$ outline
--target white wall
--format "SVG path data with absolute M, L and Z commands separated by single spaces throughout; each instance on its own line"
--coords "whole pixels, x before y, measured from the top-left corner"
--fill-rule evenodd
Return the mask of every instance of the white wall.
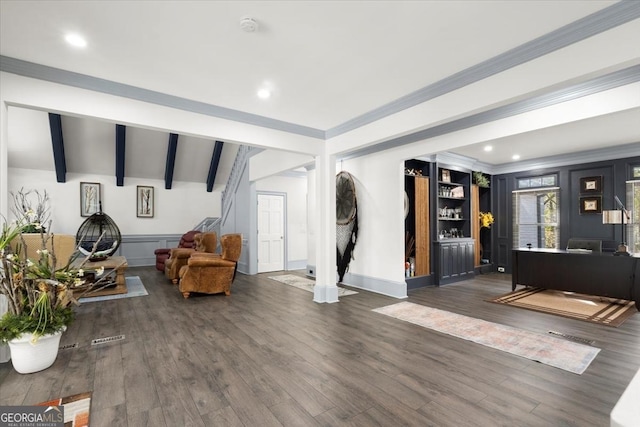
M 313 164 L 314 160 L 312 156 L 275 150 L 266 150 L 254 155 L 250 159 L 250 181 L 256 181 L 271 176 L 275 175 L 281 172 L 295 169 L 308 164 Z
M 404 214 L 403 210 L 404 178 L 404 159 L 393 153 L 386 151 L 371 155 L 343 161 L 336 164 L 336 174 L 342 170 L 349 172 L 354 179 L 358 206 L 358 215 L 359 227 L 358 238 L 348 270 L 343 281 L 346 284 L 400 298 L 406 297 L 406 284 L 404 280 Z M 308 211 L 308 262 L 309 268 L 315 267 L 316 257 L 314 250 L 316 237 L 313 232 L 316 228 L 315 170 L 308 173 L 308 187 L 309 195 L 307 207 Z
M 307 172 L 307 223 L 307 273 L 313 275 L 315 274 L 316 259 L 316 240 L 318 237 L 316 234 L 317 219 L 316 214 L 317 210 L 316 189 L 316 171 L 312 169 Z M 309 271 L 311 269 L 314 271 Z
M 404 219 L 403 208 L 404 172 L 403 161 L 387 152 L 383 152 L 342 162 L 338 166 L 352 175 L 355 182 L 358 207 L 359 230 L 357 243 L 344 282 L 398 297 L 406 297 L 406 284 L 404 280 Z
M 51 215 L 53 232 L 60 234 L 75 234 L 86 217 L 80 216 L 80 182 L 97 182 L 101 184 L 103 211 L 115 221 L 123 235 L 148 234 L 181 234 L 191 229 L 206 217 L 217 217 L 221 215 L 221 196 L 219 192 L 207 192 L 205 183 L 174 182 L 172 190 L 165 190 L 163 180 L 125 178 L 123 187 L 115 186 L 115 176 L 67 174 L 67 183 L 57 183 L 55 172 L 26 169 L 10 168 L 8 175 L 8 190 L 15 192 L 22 188 L 48 191 L 51 201 Z M 137 218 L 136 213 L 136 185 L 154 186 L 154 218 Z
M 287 214 L 287 259 L 288 265 L 284 266 L 288 269 L 304 268 L 307 262 L 307 176 L 298 177 L 274 176 L 256 181 L 256 192 L 273 192 L 286 193 L 287 209 L 286 216 Z

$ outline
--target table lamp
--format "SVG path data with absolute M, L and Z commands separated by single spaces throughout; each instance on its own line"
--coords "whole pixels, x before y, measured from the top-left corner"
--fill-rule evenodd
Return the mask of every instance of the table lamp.
M 620 242 L 614 255 L 619 256 L 630 256 L 625 239 L 626 224 L 630 219 L 629 213 L 618 197 L 614 195 L 618 209 L 614 210 L 609 210 L 603 211 L 603 224 L 620 224 L 622 233 Z

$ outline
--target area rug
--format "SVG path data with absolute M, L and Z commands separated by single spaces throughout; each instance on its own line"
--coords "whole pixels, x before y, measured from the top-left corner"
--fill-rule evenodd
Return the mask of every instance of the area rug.
M 620 299 L 612 299 L 569 292 L 542 289 L 538 288 L 524 288 L 492 299 L 488 301 L 566 317 L 615 327 L 619 326 L 628 318 L 638 312 L 634 302 Z
M 131 276 L 129 277 L 125 277 L 127 289 L 127 293 L 103 296 L 91 297 L 84 297 L 80 299 L 80 302 L 83 303 L 103 301 L 117 299 L 128 298 L 133 297 L 144 296 L 149 295 L 141 280 L 138 276 Z
M 91 392 L 87 392 L 78 394 L 48 401 L 37 404 L 39 406 L 63 406 L 64 416 L 64 423 L 65 427 L 88 427 L 89 423 L 91 396 Z
M 408 302 L 401 302 L 396 304 L 375 309 L 373 311 L 427 328 L 503 351 L 574 373 L 582 375 L 601 349 L 549 336 L 526 331 L 515 328 Z
M 313 293 L 314 289 L 315 281 L 307 278 L 295 275 L 279 275 L 277 276 L 269 276 L 268 278 L 285 284 L 291 286 L 308 291 Z M 338 296 L 346 296 L 351 295 L 359 293 L 358 292 L 350 290 L 340 287 L 338 287 Z

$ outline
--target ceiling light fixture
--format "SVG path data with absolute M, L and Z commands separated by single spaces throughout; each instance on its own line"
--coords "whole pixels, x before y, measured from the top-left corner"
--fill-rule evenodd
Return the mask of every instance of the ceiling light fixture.
M 240 19 L 240 26 L 243 31 L 248 32 L 255 32 L 258 30 L 259 26 L 257 21 L 250 17 L 246 16 Z
M 70 33 L 65 36 L 65 41 L 69 44 L 75 47 L 82 48 L 83 48 L 87 46 L 87 42 L 83 37 L 78 34 L 74 33 Z
M 487 152 L 489 152 L 493 150 L 493 147 L 490 145 L 488 145 L 484 147 L 484 151 Z
M 512 157 L 513 160 L 518 160 L 520 159 L 520 155 L 516 154 L 515 153 Z
M 262 99 L 268 99 L 271 95 L 271 91 L 268 89 L 264 88 L 259 90 L 258 89 L 257 96 Z

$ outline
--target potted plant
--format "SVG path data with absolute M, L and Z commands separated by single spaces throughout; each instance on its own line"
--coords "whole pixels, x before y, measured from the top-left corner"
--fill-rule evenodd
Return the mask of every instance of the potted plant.
M 13 204 L 12 211 L 18 220 L 23 226 L 22 233 L 36 233 L 45 232 L 44 224 L 48 223 L 50 215 L 49 195 L 45 189 L 42 193 L 38 190 L 25 190 L 22 187 L 17 193 L 10 192 L 13 199 Z M 35 201 L 32 199 L 35 195 Z
M 474 171 L 473 174 L 473 179 L 474 183 L 480 187 L 485 188 L 489 188 L 490 186 L 490 181 L 488 176 L 479 171 Z
M 55 235 L 40 232 L 42 246 L 37 252 L 37 259 L 27 258 L 27 247 L 22 233 L 26 228 L 22 219 L 10 224 L 3 220 L 0 236 L 0 293 L 6 297 L 8 304 L 8 310 L 0 319 L 0 343 L 9 343 L 14 368 L 20 373 L 33 373 L 47 368 L 55 362 L 61 335 L 74 318 L 73 306 L 79 304 L 73 290 L 85 283 L 82 266 L 88 257 L 81 263 L 79 268 L 70 268 L 74 257 L 59 268 L 54 250 L 48 251 L 47 247 L 54 247 L 52 240 L 48 246 L 49 239 L 55 239 Z M 100 286 L 100 279 L 94 283 L 93 291 Z

